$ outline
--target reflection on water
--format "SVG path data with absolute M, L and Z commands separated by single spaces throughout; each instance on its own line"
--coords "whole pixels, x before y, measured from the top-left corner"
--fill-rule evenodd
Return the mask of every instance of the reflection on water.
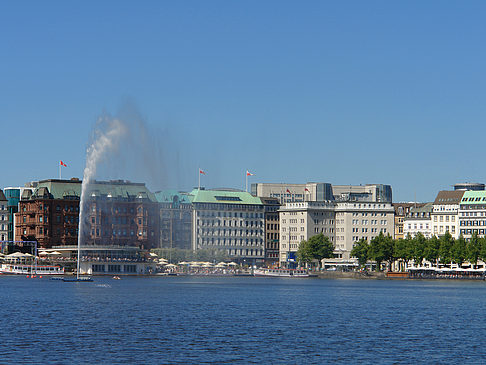
M 484 362 L 485 356 L 483 333 L 484 323 L 483 303 L 486 299 L 486 282 L 338 280 L 263 278 L 160 277 L 154 278 L 96 278 L 94 283 L 68 283 L 46 280 L 28 280 L 22 277 L 0 277 L 0 304 L 4 314 L 0 319 L 2 331 L 0 357 L 4 362 L 65 363 L 203 363 L 207 362 L 256 363 L 410 363 L 414 362 L 449 363 L 453 361 Z

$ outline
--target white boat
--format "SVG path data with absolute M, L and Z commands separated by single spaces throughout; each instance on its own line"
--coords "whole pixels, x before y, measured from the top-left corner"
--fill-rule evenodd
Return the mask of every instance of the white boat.
M 310 277 L 313 276 L 309 274 L 308 270 L 304 269 L 278 269 L 264 268 L 254 269 L 254 276 L 265 277 L 294 277 L 299 278 Z
M 33 275 L 63 275 L 65 269 L 59 266 L 51 265 L 36 265 L 35 267 L 31 265 L 25 264 L 3 263 L 0 267 L 0 273 L 5 274 L 10 274 Z

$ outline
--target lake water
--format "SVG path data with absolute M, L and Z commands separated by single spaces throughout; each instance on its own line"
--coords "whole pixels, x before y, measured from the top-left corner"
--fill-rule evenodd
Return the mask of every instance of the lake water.
M 96 277 L 93 283 L 67 283 L 45 279 L 31 279 L 0 276 L 0 363 L 130 363 L 145 364 L 186 363 L 262 363 L 266 364 L 357 363 L 482 363 L 486 362 L 485 324 L 486 283 L 473 281 L 417 281 L 301 279 L 234 277 L 223 278 L 184 277 L 124 278 L 117 280 Z

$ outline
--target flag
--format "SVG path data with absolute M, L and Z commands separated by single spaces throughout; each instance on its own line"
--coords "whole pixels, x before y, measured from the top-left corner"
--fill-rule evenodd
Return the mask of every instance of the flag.
M 68 167 L 67 166 L 61 159 L 60 161 L 60 165 L 64 167 Z
M 305 191 L 310 192 L 309 189 L 305 188 Z
M 246 174 L 246 176 L 254 176 L 254 174 L 249 172 L 247 169 Z
M 205 172 L 203 170 L 199 169 L 199 173 L 205 175 Z
M 291 191 L 288 189 L 285 191 L 290 194 L 291 194 Z

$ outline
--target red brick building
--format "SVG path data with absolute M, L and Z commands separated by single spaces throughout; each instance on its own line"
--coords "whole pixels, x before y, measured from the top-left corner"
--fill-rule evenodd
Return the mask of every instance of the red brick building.
M 159 213 L 158 204 L 153 193 L 148 190 L 144 184 L 119 180 L 115 181 L 97 181 L 90 185 L 88 194 L 83 245 L 105 245 L 128 246 L 144 248 L 158 247 L 160 231 L 159 226 Z M 26 241 L 35 240 L 39 242 L 40 247 L 47 248 L 54 246 L 73 245 L 77 244 L 79 221 L 79 207 L 81 191 L 81 183 L 78 179 L 64 180 L 57 180 L 52 179 L 40 181 L 34 192 L 25 191 L 19 203 L 19 212 L 15 214 L 15 227 L 16 239 Z

